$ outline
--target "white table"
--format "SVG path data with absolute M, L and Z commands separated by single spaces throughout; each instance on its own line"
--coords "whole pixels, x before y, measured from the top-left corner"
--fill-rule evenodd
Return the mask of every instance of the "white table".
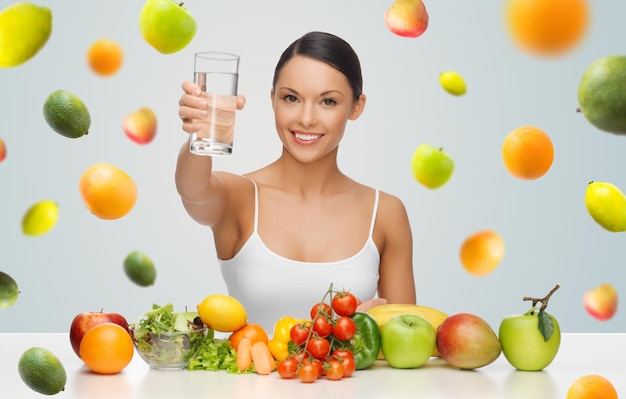
M 357 371 L 353 376 L 336 382 L 323 379 L 307 385 L 297 380 L 283 380 L 275 373 L 264 377 L 254 374 L 236 375 L 225 372 L 195 371 L 182 370 L 164 371 L 150 369 L 136 353 L 128 368 L 116 375 L 98 375 L 89 371 L 71 349 L 68 334 L 25 334 L 0 334 L 0 385 L 3 397 L 18 399 L 45 397 L 28 388 L 19 377 L 17 366 L 19 358 L 24 351 L 33 346 L 41 346 L 53 352 L 64 364 L 68 377 L 65 391 L 55 396 L 61 398 L 99 399 L 158 398 L 227 398 L 264 399 L 299 398 L 303 399 L 340 398 L 444 398 L 551 399 L 564 398 L 571 383 L 581 376 L 588 374 L 599 374 L 609 379 L 615 386 L 620 396 L 626 397 L 626 334 L 563 334 L 560 351 L 553 363 L 542 372 L 523 372 L 514 370 L 502 355 L 491 365 L 472 371 L 464 371 L 451 368 L 440 359 L 431 358 L 423 368 L 406 370 L 393 369 L 384 361 L 379 361 L 369 369 Z

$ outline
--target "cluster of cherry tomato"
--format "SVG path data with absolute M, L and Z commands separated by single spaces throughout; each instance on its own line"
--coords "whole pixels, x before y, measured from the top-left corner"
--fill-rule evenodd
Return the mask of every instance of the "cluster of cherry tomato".
M 277 371 L 280 377 L 286 379 L 298 378 L 303 382 L 310 383 L 324 376 L 329 380 L 339 380 L 352 375 L 356 369 L 356 366 L 352 351 L 349 347 L 349 342 L 356 332 L 357 326 L 351 317 L 356 311 L 358 301 L 354 295 L 346 291 L 333 292 L 331 287 L 326 295 L 333 295 L 329 302 L 323 301 L 313 306 L 310 311 L 311 320 L 293 325 L 290 332 L 290 356 L 280 362 L 277 367 Z

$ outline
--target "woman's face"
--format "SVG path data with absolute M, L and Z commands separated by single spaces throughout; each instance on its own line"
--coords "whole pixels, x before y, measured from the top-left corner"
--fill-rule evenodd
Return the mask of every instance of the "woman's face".
M 347 79 L 342 73 L 325 63 L 305 56 L 295 56 L 282 66 L 275 87 L 272 91 L 272 104 L 275 114 L 275 122 L 278 134 L 284 146 L 290 154 L 304 162 L 314 161 L 336 150 L 344 132 L 347 121 L 358 118 L 365 104 L 365 96 L 361 95 L 355 102 L 351 87 Z

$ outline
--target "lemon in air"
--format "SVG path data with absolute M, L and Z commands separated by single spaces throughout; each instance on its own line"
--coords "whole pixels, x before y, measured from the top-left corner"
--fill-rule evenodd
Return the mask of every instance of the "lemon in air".
M 18 362 L 18 371 L 21 378 L 26 385 L 33 390 L 39 393 L 47 395 L 54 395 L 64 390 L 67 379 L 65 368 L 59 359 L 53 353 L 46 349 L 41 347 L 32 347 L 23 353 Z
M 47 233 L 54 227 L 58 220 L 59 210 L 57 203 L 51 200 L 43 200 L 34 204 L 27 210 L 22 219 L 22 230 L 25 235 L 34 236 L 39 236 Z
M 52 11 L 47 7 L 41 7 L 31 3 L 25 2 L 20 2 L 9 6 L 0 11 L 0 67 L 7 68 L 19 66 L 36 55 L 47 42 L 50 36 L 52 29 Z
M 78 138 L 87 134 L 91 124 L 91 117 L 88 109 L 83 101 L 75 94 L 66 90 L 56 90 L 47 97 L 44 103 L 43 109 L 44 117 L 47 123 L 54 131 L 63 136 L 70 138 Z
M 247 313 L 243 305 L 235 298 L 229 295 L 217 294 L 213 294 L 206 297 L 201 303 L 197 305 L 198 314 L 202 322 L 212 329 L 221 332 L 233 332 L 244 326 L 247 321 Z
M 439 77 L 440 83 L 443 89 L 449 93 L 453 95 L 459 96 L 465 94 L 467 90 L 466 83 L 463 77 L 458 73 L 454 71 L 448 71 L 440 73 Z
M 611 232 L 621 232 L 626 231 L 626 198 L 619 188 L 611 183 L 605 182 L 590 182 L 587 187 L 585 197 L 586 208 L 593 219 L 603 228 Z
M 130 280 L 139 286 L 146 287 L 154 284 L 156 277 L 156 269 L 152 260 L 144 253 L 140 251 L 132 251 L 125 257 L 123 264 L 125 273 Z
M 18 286 L 15 280 L 9 275 L 5 273 L 0 271 L 0 309 L 6 309 L 12 306 L 16 302 L 18 298 L 19 292 Z

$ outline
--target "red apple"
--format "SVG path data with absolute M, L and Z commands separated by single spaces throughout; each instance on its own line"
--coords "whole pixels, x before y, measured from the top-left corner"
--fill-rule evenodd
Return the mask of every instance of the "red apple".
M 7 152 L 6 145 L 2 138 L 0 138 L 0 162 L 2 162 L 6 157 Z
M 153 140 L 156 134 L 157 126 L 157 121 L 155 113 L 149 108 L 144 107 L 124 117 L 123 128 L 126 135 L 133 141 L 139 144 L 148 144 Z
M 491 363 L 497 359 L 501 353 L 501 344 L 496 334 L 486 321 L 475 315 L 468 313 L 459 313 L 446 318 L 438 328 L 437 333 L 437 348 L 441 356 L 448 364 L 461 369 L 473 369 L 482 367 Z
M 97 325 L 108 322 L 117 324 L 128 330 L 128 323 L 124 316 L 118 313 L 112 312 L 105 312 L 101 311 L 99 312 L 83 312 L 76 315 L 71 324 L 69 336 L 72 347 L 77 356 L 80 357 L 79 348 L 80 350 L 80 344 L 86 332 Z
M 605 321 L 611 319 L 614 315 L 616 313 L 618 301 L 617 293 L 614 287 L 607 282 L 585 292 L 583 299 L 584 306 L 588 313 L 595 318 L 601 321 Z

